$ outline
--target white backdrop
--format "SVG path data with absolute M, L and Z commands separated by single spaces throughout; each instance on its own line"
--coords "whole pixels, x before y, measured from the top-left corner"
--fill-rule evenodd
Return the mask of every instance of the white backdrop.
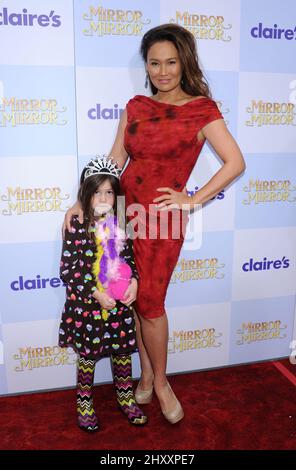
M 75 353 L 57 348 L 58 326 L 66 291 L 59 278 L 59 262 L 61 251 L 61 226 L 65 211 L 75 201 L 79 174 L 86 162 L 95 155 L 110 152 L 121 111 L 134 94 L 146 94 L 144 69 L 138 51 L 142 35 L 150 28 L 162 23 L 175 22 L 190 29 L 196 37 L 200 59 L 213 94 L 229 128 L 241 147 L 247 164 L 246 172 L 234 184 L 222 191 L 203 209 L 199 219 L 202 229 L 199 247 L 193 249 L 189 243 L 185 243 L 170 284 L 166 303 L 170 325 L 168 372 L 174 373 L 289 356 L 295 335 L 296 223 L 295 199 L 296 179 L 296 126 L 295 25 L 296 5 L 294 0 L 286 0 L 280 6 L 277 0 L 124 0 L 106 0 L 100 4 L 82 0 L 26 0 L 0 1 L 0 237 L 1 269 L 0 340 L 0 395 L 72 386 L 75 382 Z M 206 144 L 187 185 L 189 191 L 196 192 L 217 170 L 222 163 Z M 105 358 L 97 364 L 96 382 L 111 381 L 110 362 Z M 138 356 L 134 355 L 134 375 L 139 376 Z

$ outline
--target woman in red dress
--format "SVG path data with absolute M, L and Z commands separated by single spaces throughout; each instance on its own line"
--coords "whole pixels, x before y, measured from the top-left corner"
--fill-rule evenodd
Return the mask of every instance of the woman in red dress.
M 122 169 L 129 155 L 130 160 L 121 178 L 121 186 L 126 199 L 127 215 L 131 221 L 138 207 L 143 208 L 135 219 L 138 237 L 134 239 L 134 255 L 139 277 L 138 295 L 135 306 L 137 317 L 137 336 L 142 372 L 135 396 L 139 404 L 150 403 L 154 389 L 159 400 L 162 413 L 169 422 L 176 423 L 185 416 L 182 407 L 171 388 L 166 376 L 168 337 L 168 323 L 164 304 L 169 281 L 178 259 L 184 238 L 182 231 L 189 210 L 208 201 L 245 170 L 244 159 L 238 146 L 228 130 L 216 103 L 211 98 L 208 86 L 199 67 L 194 36 L 183 27 L 173 24 L 166 24 L 152 29 L 143 36 L 141 50 L 147 73 L 146 80 L 152 91 L 152 97 L 137 95 L 129 101 L 122 115 L 111 155 Z M 223 166 L 194 196 L 189 197 L 184 188 L 206 139 L 212 146 L 223 162 Z M 67 212 L 65 223 L 69 226 L 72 215 L 81 212 L 77 203 Z

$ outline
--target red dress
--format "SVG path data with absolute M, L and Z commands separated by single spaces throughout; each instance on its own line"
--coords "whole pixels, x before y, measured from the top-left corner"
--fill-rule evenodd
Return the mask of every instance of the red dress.
M 121 178 L 121 186 L 126 199 L 126 209 L 132 204 L 141 204 L 140 211 L 136 213 L 131 210 L 129 219 L 137 220 L 136 231 L 142 234 L 133 240 L 135 261 L 139 276 L 139 284 L 136 305 L 137 313 L 146 318 L 153 318 L 162 316 L 165 312 L 164 303 L 169 282 L 178 259 L 184 238 L 184 233 L 180 229 L 186 213 L 178 210 L 161 212 L 154 207 L 153 199 L 165 193 L 155 191 L 159 187 L 169 187 L 180 192 L 185 186 L 205 141 L 198 142 L 197 137 L 198 131 L 212 121 L 223 118 L 216 104 L 212 99 L 201 97 L 180 106 L 158 102 L 151 98 L 141 95 L 137 95 L 127 103 L 127 116 L 128 120 L 125 132 L 124 146 L 130 157 L 130 161 Z M 160 227 L 168 226 L 168 233 L 161 233 Z M 149 230 L 153 232 L 153 238 L 148 238 Z M 173 218 L 181 215 L 179 223 Z M 167 218 L 168 225 L 160 225 Z

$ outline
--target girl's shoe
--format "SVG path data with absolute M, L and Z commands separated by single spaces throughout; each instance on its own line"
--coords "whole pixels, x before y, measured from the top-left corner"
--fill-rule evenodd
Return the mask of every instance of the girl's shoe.
M 84 416 L 81 420 L 79 416 L 78 419 L 78 427 L 82 430 L 89 433 L 93 433 L 98 431 L 99 429 L 98 421 L 97 420 L 95 416 L 92 421 L 90 420 L 86 421 L 84 418 Z
M 137 405 L 133 391 L 132 384 L 131 357 L 130 355 L 122 356 L 111 355 L 113 370 L 113 374 L 115 390 L 116 390 L 117 400 L 120 409 L 127 417 L 129 422 L 134 425 L 144 425 L 148 421 L 147 417 Z
M 92 391 L 95 367 L 95 362 L 91 360 L 88 360 L 80 356 L 78 363 L 77 390 L 77 409 L 78 425 L 81 430 L 88 432 L 95 432 L 99 430 L 99 424 L 93 405 Z

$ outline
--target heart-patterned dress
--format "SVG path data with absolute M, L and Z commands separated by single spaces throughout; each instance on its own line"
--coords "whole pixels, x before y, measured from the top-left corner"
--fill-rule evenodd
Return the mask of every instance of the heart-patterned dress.
M 71 347 L 80 355 L 92 360 L 97 360 L 104 356 L 115 354 L 128 354 L 137 350 L 135 324 L 133 309 L 116 300 L 116 306 L 111 310 L 104 310 L 92 295 L 97 285 L 93 271 L 93 267 L 96 260 L 97 245 L 87 235 L 84 226 L 79 222 L 78 217 L 74 216 L 71 223 L 72 233 L 67 232 L 63 244 L 60 268 L 60 276 L 66 285 L 66 299 L 62 315 L 59 333 L 59 347 Z M 124 242 L 120 256 L 130 267 L 134 278 L 139 279 L 134 260 L 132 242 L 128 237 Z

